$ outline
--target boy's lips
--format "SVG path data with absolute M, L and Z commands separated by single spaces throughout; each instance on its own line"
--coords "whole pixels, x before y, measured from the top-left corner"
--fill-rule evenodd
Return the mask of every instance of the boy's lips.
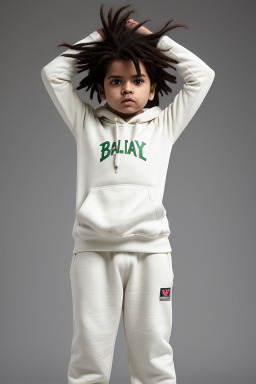
M 129 102 L 134 102 L 134 100 L 130 98 L 126 98 L 121 102 L 123 103 L 128 102 L 131 101 Z

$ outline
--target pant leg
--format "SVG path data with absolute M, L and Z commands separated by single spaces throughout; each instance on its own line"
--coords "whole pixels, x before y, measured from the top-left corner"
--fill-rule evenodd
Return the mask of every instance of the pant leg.
M 125 337 L 129 366 L 130 375 L 132 384 L 176 384 L 176 376 L 173 358 L 173 350 L 169 342 L 172 326 L 172 291 L 174 278 L 171 252 L 159 254 L 138 253 L 127 273 L 126 285 L 124 290 L 123 317 Z
M 110 377 L 115 343 L 122 311 L 123 293 L 123 283 L 121 277 L 123 263 L 118 263 L 118 256 L 112 252 L 103 252 L 87 251 L 77 253 L 73 255 L 70 268 L 70 275 L 72 292 L 73 312 L 73 336 L 71 350 L 71 356 L 67 375 L 69 384 L 107 384 Z

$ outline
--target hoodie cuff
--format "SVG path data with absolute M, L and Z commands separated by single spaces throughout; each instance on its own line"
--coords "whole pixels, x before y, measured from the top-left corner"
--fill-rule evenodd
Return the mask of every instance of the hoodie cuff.
M 104 40 L 102 36 L 101 36 L 97 30 L 93 32 L 90 34 L 90 35 L 94 41 L 102 41 Z
M 169 36 L 165 35 L 164 35 L 158 40 L 157 47 L 159 49 L 171 49 L 175 43 Z

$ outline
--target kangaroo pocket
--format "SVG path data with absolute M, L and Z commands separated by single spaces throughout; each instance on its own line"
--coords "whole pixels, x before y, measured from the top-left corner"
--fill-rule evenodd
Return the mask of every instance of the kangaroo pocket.
M 84 237 L 91 237 L 104 236 L 121 238 L 135 235 L 147 237 L 156 237 L 160 235 L 168 235 L 170 232 L 165 209 L 151 187 L 131 184 L 121 184 L 117 185 L 111 185 L 95 187 L 91 187 L 88 195 L 77 213 L 78 233 Z

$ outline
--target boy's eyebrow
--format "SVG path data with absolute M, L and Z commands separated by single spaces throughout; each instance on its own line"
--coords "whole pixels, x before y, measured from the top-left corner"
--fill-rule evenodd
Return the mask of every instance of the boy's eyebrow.
M 130 76 L 134 78 L 135 77 L 147 77 L 143 74 L 139 75 L 138 74 Z M 113 78 L 123 78 L 123 76 L 117 76 L 119 75 L 116 76 L 112 75 L 108 77 L 108 79 Z

